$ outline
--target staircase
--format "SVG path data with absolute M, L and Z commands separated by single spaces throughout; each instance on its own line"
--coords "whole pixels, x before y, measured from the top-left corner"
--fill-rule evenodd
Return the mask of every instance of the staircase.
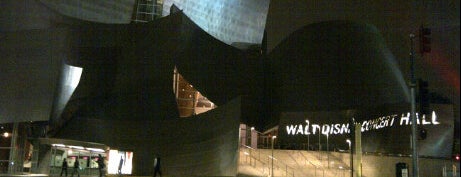
M 350 175 L 349 165 L 345 162 L 349 158 L 344 158 L 344 153 L 329 152 L 321 151 L 289 150 L 282 150 L 276 149 L 272 151 L 271 149 L 255 149 L 245 146 L 240 147 L 239 166 L 239 176 L 270 176 L 274 174 L 273 176 L 290 177 L 349 177 Z

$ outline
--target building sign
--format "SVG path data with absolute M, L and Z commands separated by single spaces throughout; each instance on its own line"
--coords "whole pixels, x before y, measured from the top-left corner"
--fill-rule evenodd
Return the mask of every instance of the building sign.
M 293 149 L 307 149 L 316 150 L 320 149 L 325 150 L 326 146 L 333 150 L 348 150 L 349 146 L 346 140 L 350 138 L 350 130 L 349 119 L 354 118 L 357 123 L 361 125 L 362 139 L 362 148 L 364 152 L 392 154 L 397 155 L 407 155 L 411 154 L 411 146 L 410 142 L 411 130 L 411 117 L 408 111 L 410 107 L 407 103 L 398 105 L 388 105 L 380 107 L 361 110 L 327 111 L 311 112 L 285 112 L 280 115 L 279 133 L 280 141 L 282 148 Z M 419 155 L 423 156 L 438 157 L 450 157 L 454 130 L 454 124 L 453 109 L 452 105 L 430 105 L 433 111 L 427 115 L 416 114 L 418 127 L 418 130 L 425 130 L 426 136 L 418 141 L 418 147 Z
M 304 124 L 294 125 L 286 125 L 286 130 L 288 135 L 307 135 L 319 133 L 326 135 L 346 134 L 351 132 L 350 131 L 349 123 L 323 124 L 311 124 L 307 117 Z M 392 127 L 397 120 L 396 126 L 402 126 L 411 125 L 410 113 L 402 113 L 400 117 L 396 114 L 388 116 L 383 116 L 375 119 L 362 121 L 361 124 L 362 125 L 361 132 L 376 130 L 383 128 Z M 441 124 L 437 120 L 437 116 L 435 111 L 433 111 L 430 118 L 426 118 L 427 116 L 423 114 L 421 120 L 419 115 L 420 114 L 416 113 L 417 123 L 419 125 L 437 125 Z

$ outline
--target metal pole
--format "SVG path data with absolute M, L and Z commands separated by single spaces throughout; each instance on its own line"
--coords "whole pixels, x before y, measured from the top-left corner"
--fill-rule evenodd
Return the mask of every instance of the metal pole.
M 348 144 L 349 149 L 350 161 L 349 163 L 351 171 L 352 171 L 352 154 L 351 145 L 351 141 L 352 140 L 348 139 L 346 141 Z M 351 177 L 352 177 L 352 173 L 351 172 Z
M 415 35 L 410 33 L 411 49 L 410 53 L 411 71 L 410 91 L 411 95 L 411 122 L 412 120 L 411 127 L 411 133 L 412 137 L 411 141 L 412 147 L 412 153 L 413 173 L 413 177 L 418 177 L 418 163 L 417 144 L 417 138 L 416 133 L 417 123 L 415 109 L 416 111 L 415 94 L 415 84 L 416 86 L 415 80 L 415 76 L 414 69 L 415 71 L 414 64 L 414 41 Z
M 330 168 L 330 164 L 329 153 L 329 145 L 328 141 L 329 137 L 328 133 L 326 134 L 327 140 L 327 152 L 326 150 L 327 154 L 327 160 L 328 166 L 327 164 L 328 168 Z
M 321 160 L 321 142 L 320 139 L 321 141 L 320 137 L 321 133 L 320 132 L 320 128 L 319 131 L 319 142 L 318 140 L 319 146 L 319 160 Z
M 274 135 L 272 138 L 271 149 L 272 149 L 271 162 L 271 177 L 275 176 L 274 175 L 273 158 L 274 160 Z
M 16 163 L 18 159 L 17 152 L 16 143 L 17 145 L 18 131 L 18 122 L 14 122 L 16 123 L 13 123 L 12 133 L 11 131 L 10 151 L 8 163 L 8 174 L 16 174 L 17 172 L 17 167 L 16 169 L 17 164 L 14 163 Z
M 354 165 L 353 160 L 355 148 L 355 119 L 351 117 L 349 125 L 350 127 L 350 139 L 351 143 L 350 144 L 354 143 L 353 146 L 349 146 L 350 148 L 350 166 L 351 172 L 350 176 L 353 177 L 354 177 Z

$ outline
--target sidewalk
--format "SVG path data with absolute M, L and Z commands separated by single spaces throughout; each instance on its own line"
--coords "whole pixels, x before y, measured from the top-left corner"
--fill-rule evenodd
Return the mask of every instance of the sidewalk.
M 59 177 L 59 175 L 53 176 L 55 175 L 41 174 L 0 174 L 0 177 Z M 80 177 L 100 177 L 97 175 L 80 175 Z M 106 175 L 103 177 L 120 177 L 119 175 Z M 127 175 L 125 176 L 128 177 L 152 177 L 150 176 L 135 176 Z M 71 177 L 71 175 L 66 176 L 69 177 Z M 74 177 L 77 177 L 77 175 L 74 175 Z M 124 177 L 125 175 L 124 176 L 121 176 Z
M 48 177 L 48 175 L 46 174 L 0 174 L 0 176 L 5 177 L 17 177 L 26 176 L 41 177 Z

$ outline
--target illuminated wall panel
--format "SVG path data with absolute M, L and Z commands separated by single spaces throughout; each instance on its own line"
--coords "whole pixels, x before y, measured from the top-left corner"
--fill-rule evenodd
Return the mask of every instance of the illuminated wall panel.
M 228 44 L 235 42 L 261 43 L 265 27 L 267 14 L 270 0 L 189 0 L 164 0 L 163 13 L 164 16 L 169 14 L 170 7 L 174 4 L 204 30 L 216 38 Z

